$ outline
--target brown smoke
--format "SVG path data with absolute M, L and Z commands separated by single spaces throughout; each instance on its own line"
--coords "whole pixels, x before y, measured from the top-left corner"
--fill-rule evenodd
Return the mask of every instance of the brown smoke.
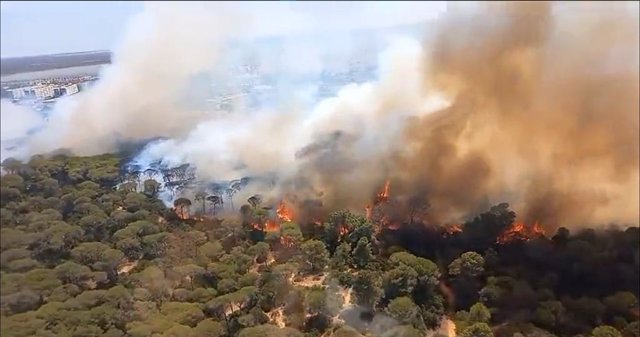
M 584 7 L 556 9 L 549 3 L 496 3 L 485 6 L 472 14 L 458 13 L 445 21 L 429 56 L 426 86 L 440 90 L 454 97 L 452 105 L 443 111 L 412 121 L 406 131 L 406 143 L 413 149 L 398 162 L 398 177 L 407 186 L 417 186 L 426 192 L 437 216 L 463 215 L 489 200 L 511 202 L 523 221 L 537 221 L 551 225 L 574 225 L 616 222 L 638 224 L 639 87 L 638 72 L 638 16 L 624 10 L 622 5 L 607 7 L 596 15 L 581 15 Z
M 488 208 L 491 203 L 510 202 L 523 222 L 539 222 L 548 226 L 575 226 L 615 223 L 638 224 L 639 81 L 638 76 L 638 16 L 619 4 L 604 6 L 595 4 L 557 5 L 537 3 L 486 3 L 471 12 L 455 11 L 444 19 L 433 44 L 426 46 L 422 80 L 412 84 L 421 87 L 425 96 L 437 91 L 451 98 L 451 106 L 436 112 L 419 114 L 399 124 L 407 126 L 400 132 L 387 132 L 372 144 L 373 152 L 363 156 L 362 143 L 337 132 L 334 137 L 320 138 L 302 152 L 300 170 L 289 189 L 304 195 L 305 187 L 315 186 L 314 195 L 322 198 L 328 207 L 362 207 L 382 185 L 385 178 L 391 179 L 391 195 L 406 200 L 417 197 L 428 200 L 431 206 L 428 221 L 438 222 L 457 221 Z M 391 126 L 399 104 L 383 99 L 371 117 L 378 121 L 362 120 L 363 129 L 370 123 L 377 123 L 377 132 L 381 133 Z M 411 88 L 397 84 L 393 89 L 399 96 Z M 381 93 L 389 94 L 388 86 L 381 85 Z M 341 130 L 340 122 L 334 119 L 333 128 Z

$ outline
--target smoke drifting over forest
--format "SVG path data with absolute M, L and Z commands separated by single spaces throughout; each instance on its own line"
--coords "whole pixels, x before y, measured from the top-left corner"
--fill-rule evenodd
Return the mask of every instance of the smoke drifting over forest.
M 446 206 L 455 211 L 477 206 L 487 197 L 509 200 L 526 220 L 560 224 L 580 224 L 638 220 L 638 16 L 608 6 L 596 15 L 584 15 L 569 8 L 554 13 L 550 4 L 532 4 L 490 5 L 479 12 L 446 18 L 430 56 L 430 66 L 425 78 L 428 85 L 454 95 L 452 105 L 435 115 L 413 121 L 405 131 L 405 143 L 414 149 L 398 160 L 398 170 L 408 189 L 423 187 L 434 205 Z
M 140 156 L 173 164 L 191 163 L 197 167 L 199 178 L 213 180 L 275 174 L 278 182 L 270 197 L 294 200 L 320 199 L 328 210 L 345 207 L 362 210 L 388 178 L 391 195 L 401 201 L 420 197 L 432 204 L 427 221 L 440 222 L 458 221 L 497 202 L 510 202 L 523 221 L 570 226 L 610 223 L 638 224 L 639 87 L 637 6 L 613 5 L 556 6 L 549 3 L 493 4 L 469 9 L 451 9 L 428 29 L 438 32 L 430 44 L 404 37 L 393 40 L 379 58 L 379 75 L 376 81 L 346 86 L 334 97 L 323 100 L 307 110 L 302 92 L 292 91 L 279 106 L 242 110 L 233 114 L 207 113 L 183 99 L 194 75 L 222 76 L 215 65 L 225 60 L 226 43 L 252 30 L 241 10 L 226 13 L 203 6 L 150 5 L 133 23 L 99 85 L 53 115 L 47 126 L 29 140 L 28 151 L 32 154 L 66 148 L 82 156 L 116 150 L 118 142 L 163 137 L 168 139 L 151 143 Z M 586 6 L 603 6 L 596 15 L 581 9 Z M 263 186 L 253 186 L 251 193 L 266 193 Z

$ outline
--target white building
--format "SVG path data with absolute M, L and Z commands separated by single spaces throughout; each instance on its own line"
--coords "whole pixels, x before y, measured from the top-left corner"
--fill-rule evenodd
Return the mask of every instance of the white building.
M 37 84 L 37 85 L 26 87 L 22 87 L 13 89 L 9 89 L 14 99 L 30 98 L 44 100 L 65 95 L 70 95 L 78 93 L 80 90 L 79 84 L 67 84 L 63 85 L 49 84 Z
M 55 93 L 54 92 L 55 86 L 51 85 L 40 85 L 33 87 L 33 89 L 35 93 L 35 97 L 38 99 L 46 99 L 54 97 Z
M 75 94 L 79 92 L 80 91 L 79 88 L 78 84 L 71 84 L 62 87 L 64 90 L 64 94 L 69 95 Z
M 32 89 L 31 87 L 19 87 L 21 88 L 9 89 L 14 99 L 17 99 L 31 97 L 35 97 L 35 93 Z

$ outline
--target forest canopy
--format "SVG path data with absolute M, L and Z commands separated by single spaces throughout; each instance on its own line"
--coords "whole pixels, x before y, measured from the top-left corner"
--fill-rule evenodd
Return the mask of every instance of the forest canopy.
M 108 154 L 94 157 L 36 156 L 25 163 L 10 159 L 2 162 L 0 225 L 1 336 L 11 337 L 97 337 L 148 336 L 225 337 L 372 336 L 383 337 L 424 336 L 432 332 L 451 337 L 454 324 L 456 336 L 483 337 L 496 336 L 639 337 L 638 287 L 640 271 L 639 231 L 637 227 L 571 230 L 565 228 L 530 236 L 504 235 L 514 228 L 516 215 L 507 204 L 499 204 L 454 227 L 432 227 L 408 217 L 401 223 L 390 227 L 383 218 L 346 210 L 331 211 L 322 220 L 297 217 L 282 206 L 275 210 L 264 206 L 260 196 L 235 201 L 233 195 L 198 194 L 193 199 L 179 198 L 169 207 L 157 197 L 163 182 L 122 174 L 120 156 Z

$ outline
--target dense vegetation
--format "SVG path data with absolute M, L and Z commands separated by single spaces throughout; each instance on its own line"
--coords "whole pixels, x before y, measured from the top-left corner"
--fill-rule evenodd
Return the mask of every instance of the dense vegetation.
M 321 223 L 283 222 L 277 231 L 261 226 L 269 215 L 256 198 L 247 201 L 235 215 L 220 219 L 200 214 L 183 221 L 178 213 L 209 213 L 205 200 L 214 200 L 200 193 L 194 200 L 180 199 L 174 212 L 156 198 L 160 182 L 148 180 L 135 184 L 121 184 L 120 161 L 114 154 L 92 157 L 33 157 L 28 163 L 6 160 L 1 183 L 0 281 L 1 285 L 1 336 L 6 337 L 54 337 L 182 336 L 191 337 L 325 336 L 344 337 L 367 335 L 384 337 L 419 336 L 438 328 L 448 315 L 455 323 L 459 337 L 561 336 L 638 337 L 639 240 L 638 228 L 601 231 L 585 230 L 573 235 L 561 227 L 554 236 L 496 244 L 496 238 L 516 217 L 506 204 L 498 205 L 464 224 L 462 232 L 444 234 L 421 224 L 406 224 L 397 229 L 378 230 L 367 218 L 348 211 L 333 212 Z M 337 316 L 359 307 L 360 311 L 351 327 Z

